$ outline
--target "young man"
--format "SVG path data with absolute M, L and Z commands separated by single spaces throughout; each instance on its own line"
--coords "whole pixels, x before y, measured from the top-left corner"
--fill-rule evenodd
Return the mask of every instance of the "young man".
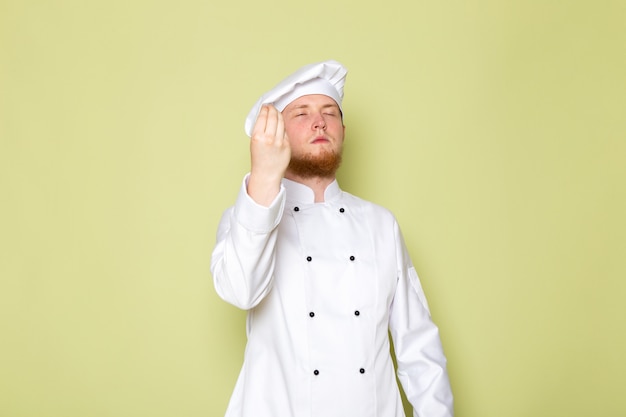
M 451 417 L 453 413 L 451 392 L 437 326 L 432 321 L 421 285 L 407 252 L 396 219 L 386 209 L 342 191 L 334 177 L 341 161 L 344 132 L 342 107 L 343 89 L 347 70 L 335 60 L 304 66 L 260 98 L 246 119 L 245 130 L 250 137 L 251 171 L 245 178 L 234 206 L 226 211 L 220 223 L 211 265 L 216 291 L 225 301 L 248 311 L 247 330 L 248 339 L 243 366 L 226 413 L 226 417 L 402 417 L 404 413 L 390 353 L 389 331 L 393 338 L 398 366 L 398 376 L 417 417 Z

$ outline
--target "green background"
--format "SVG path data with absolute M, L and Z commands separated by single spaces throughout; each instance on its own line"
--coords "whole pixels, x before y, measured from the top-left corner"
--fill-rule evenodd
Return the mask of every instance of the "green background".
M 347 141 L 340 183 L 344 189 L 389 208 L 397 215 L 442 335 L 459 417 L 626 416 L 625 382 L 626 210 L 626 3 L 622 0 L 556 1 L 552 0 L 390 1 L 367 4 L 356 0 L 307 2 L 259 1 L 0 0 L 0 415 L 4 417 L 194 417 L 223 415 L 243 358 L 245 314 L 215 296 L 208 266 L 220 215 L 234 200 L 250 159 L 242 121 L 256 99 L 280 79 L 305 63 L 336 58 L 349 68 L 344 105 Z

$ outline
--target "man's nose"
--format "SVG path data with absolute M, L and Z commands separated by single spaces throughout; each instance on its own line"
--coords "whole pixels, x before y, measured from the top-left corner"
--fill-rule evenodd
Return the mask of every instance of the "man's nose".
M 313 124 L 313 128 L 317 130 L 317 129 L 321 129 L 325 130 L 326 128 L 326 123 L 322 115 L 321 114 L 317 114 Z

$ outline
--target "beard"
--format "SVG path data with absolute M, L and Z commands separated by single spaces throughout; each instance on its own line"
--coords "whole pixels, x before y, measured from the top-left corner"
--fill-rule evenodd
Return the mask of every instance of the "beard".
M 325 151 L 315 156 L 309 154 L 296 157 L 292 156 L 289 164 L 287 170 L 289 173 L 302 179 L 321 178 L 329 178 L 334 177 L 336 172 L 341 164 L 342 158 L 341 150 L 337 152 L 333 151 Z

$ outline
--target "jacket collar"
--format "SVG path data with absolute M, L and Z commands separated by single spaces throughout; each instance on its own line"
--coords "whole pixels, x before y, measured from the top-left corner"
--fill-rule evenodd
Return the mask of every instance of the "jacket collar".
M 302 204 L 314 204 L 314 191 L 305 185 L 288 179 L 283 179 L 282 183 L 286 190 L 287 196 L 287 200 L 291 202 L 296 202 Z M 339 199 L 342 192 L 336 179 L 330 184 L 329 184 L 324 193 L 324 202 L 330 202 Z

